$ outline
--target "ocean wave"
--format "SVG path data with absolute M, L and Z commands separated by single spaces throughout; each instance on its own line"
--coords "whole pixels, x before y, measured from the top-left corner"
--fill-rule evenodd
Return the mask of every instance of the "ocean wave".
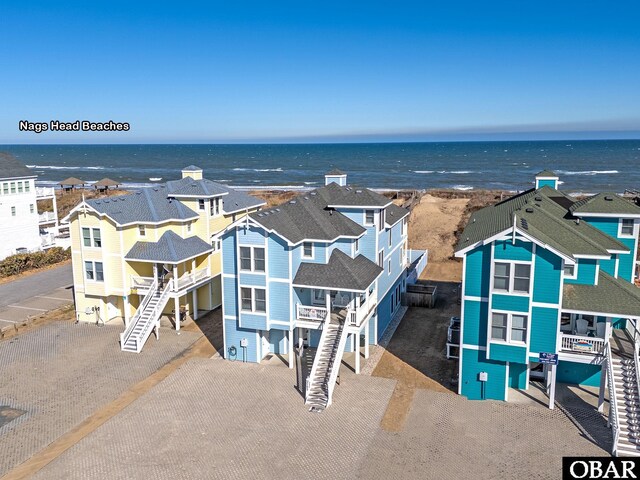
M 474 188 L 474 187 L 466 185 L 457 185 L 452 187 L 453 189 L 458 190 L 464 191 L 473 190 Z
M 283 172 L 283 169 L 279 167 L 280 168 L 270 168 L 258 169 L 254 168 L 254 169 L 238 167 L 237 168 L 233 168 L 233 171 L 244 171 L 265 172 Z
M 105 167 L 97 166 L 86 166 L 88 167 L 80 166 L 66 166 L 44 165 L 25 165 L 29 168 L 36 169 L 48 170 L 46 169 L 53 170 L 104 170 Z
M 451 171 L 441 170 L 443 171 L 439 171 L 436 173 L 443 174 L 469 174 L 476 173 L 473 171 L 463 170 Z
M 313 181 L 308 181 L 303 183 L 306 185 L 311 185 L 316 184 L 319 182 Z
M 416 170 L 418 171 L 414 171 L 414 173 L 421 174 L 428 174 L 435 173 L 434 171 L 428 170 Z
M 621 173 L 617 170 L 600 170 L 578 171 L 568 171 L 558 170 L 556 173 L 566 175 L 575 175 L 590 176 L 602 174 L 618 174 Z

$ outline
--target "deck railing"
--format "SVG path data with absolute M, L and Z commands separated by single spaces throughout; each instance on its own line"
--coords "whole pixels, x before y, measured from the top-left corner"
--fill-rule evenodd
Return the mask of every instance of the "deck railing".
M 577 353 L 582 353 L 600 355 L 604 353 L 606 343 L 603 338 L 577 335 L 572 335 L 561 333 L 561 350 L 566 352 Z
M 377 303 L 376 294 L 374 290 L 373 294 L 368 297 L 366 301 L 357 308 L 353 308 L 348 311 L 347 319 L 349 326 L 360 326 L 362 323 L 369 315 Z
M 327 318 L 327 307 L 312 306 L 302 305 L 298 303 L 296 307 L 297 320 L 309 320 L 321 322 Z
M 55 196 L 55 189 L 51 187 L 36 187 L 36 198 L 38 199 L 51 198 Z
M 40 224 L 55 222 L 57 218 L 55 212 L 51 212 L 47 211 L 48 212 L 43 212 L 38 215 L 38 219 Z
M 607 374 L 609 386 L 610 407 L 609 408 L 609 423 L 613 432 L 613 444 L 612 453 L 615 457 L 617 454 L 617 448 L 620 432 L 618 415 L 617 396 L 616 386 L 613 369 L 611 347 L 607 343 L 604 353 L 606 356 L 607 370 Z
M 208 266 L 206 269 L 197 270 L 187 273 L 185 273 L 182 277 L 178 278 L 174 285 L 175 289 L 174 291 L 179 291 L 190 286 L 195 284 L 202 280 L 211 276 Z
M 155 279 L 153 277 L 131 276 L 131 284 L 132 288 L 137 289 L 145 290 L 150 288 L 154 282 Z

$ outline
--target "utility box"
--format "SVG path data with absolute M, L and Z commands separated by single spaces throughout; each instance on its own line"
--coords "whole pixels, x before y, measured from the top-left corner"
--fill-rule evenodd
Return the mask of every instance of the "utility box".
M 479 372 L 478 376 L 478 380 L 482 382 L 484 382 L 488 381 L 488 373 L 486 372 Z
M 244 348 L 247 348 L 248 346 L 248 339 L 246 338 L 242 338 L 240 341 L 240 346 Z

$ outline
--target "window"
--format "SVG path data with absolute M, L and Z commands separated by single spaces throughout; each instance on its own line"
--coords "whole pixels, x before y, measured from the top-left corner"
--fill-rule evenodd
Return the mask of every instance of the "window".
M 325 291 L 320 289 L 314 289 L 313 292 L 313 303 L 316 304 L 324 305 L 326 304 Z
M 16 215 L 16 208 L 17 207 L 13 206 L 11 208 L 11 215 L 15 217 Z
M 205 201 L 204 199 L 200 199 L 198 200 L 199 210 L 205 210 Z
M 213 250 L 214 252 L 222 250 L 221 249 L 221 240 L 217 239 L 219 240 L 213 240 L 212 243 Z
M 620 224 L 620 235 L 618 236 L 633 236 L 634 232 L 634 220 L 632 219 L 621 219 Z
M 187 224 L 187 231 L 189 234 L 192 230 L 192 223 L 190 222 L 188 223 Z
M 313 243 L 311 242 L 304 242 L 303 245 L 303 258 L 313 258 Z
M 99 228 L 93 228 L 93 229 L 82 227 L 83 245 L 86 247 L 91 247 L 91 246 L 99 248 L 101 247 L 101 234 Z
M 262 247 L 252 247 L 240 246 L 240 269 L 246 271 L 265 272 L 266 265 L 265 264 L 265 249 Z
M 35 211 L 35 209 L 34 204 L 30 204 L 30 212 L 32 215 Z
M 23 191 L 23 182 L 17 182 L 18 188 L 18 193 L 22 193 Z
M 388 260 L 388 273 L 390 276 L 391 272 L 391 260 Z
M 506 341 L 507 337 L 507 331 L 508 315 L 501 313 L 495 313 L 492 315 L 491 338 L 493 340 L 499 340 Z
M 30 192 L 30 182 L 25 180 L 24 185 L 25 192 Z
M 215 216 L 220 214 L 220 207 L 221 199 L 219 198 L 215 198 L 210 200 L 210 207 L 211 215 Z
M 87 280 L 92 280 L 102 282 L 104 281 L 103 264 L 102 262 L 97 262 L 85 261 L 85 276 Z
M 379 221 L 378 230 L 381 231 L 384 229 L 385 221 L 385 210 L 383 209 L 381 209 L 379 213 Z
M 375 222 L 374 217 L 375 213 L 374 210 L 365 210 L 365 225 L 374 225 Z
M 356 239 L 355 242 L 355 252 L 358 252 L 359 250 L 359 239 Z
M 404 262 L 404 247 L 401 247 L 400 252 L 400 256 L 399 258 L 400 262 L 400 266 L 402 266 Z
M 491 339 L 513 343 L 526 343 L 528 318 L 526 315 L 518 314 L 512 314 L 495 312 L 492 314 L 491 333 Z
M 240 266 L 241 270 L 245 270 L 250 271 L 251 269 L 251 247 L 240 247 Z
M 9 185 L 8 183 L 4 183 L 3 186 L 3 194 L 7 195 L 9 192 Z
M 139 225 L 138 230 L 139 228 L 139 236 L 143 237 L 146 236 L 146 229 L 145 225 Z
M 381 250 L 378 255 L 378 265 L 383 268 L 384 264 L 384 251 Z
M 11 194 L 15 194 L 16 192 L 16 186 L 15 182 L 11 182 L 10 184 L 11 190 Z
M 93 246 L 99 248 L 101 247 L 101 236 L 100 229 L 96 228 L 93 228 Z
M 83 244 L 86 248 L 91 246 L 91 236 L 90 229 L 88 228 L 82 228 L 83 240 Z
M 494 290 L 503 291 L 513 293 L 529 293 L 530 288 L 531 268 L 531 264 L 517 263 L 494 262 Z
M 576 278 L 576 265 L 566 265 L 565 263 L 564 268 L 564 276 L 565 278 L 574 279 Z
M 261 288 L 257 288 L 241 287 L 241 308 L 243 311 L 264 313 L 266 312 L 266 290 Z
M 391 247 L 392 245 L 392 229 L 389 229 L 388 236 L 388 246 Z
M 402 224 L 402 236 L 405 236 L 407 233 L 407 222 L 406 218 L 404 218 Z
M 254 248 L 254 270 L 260 272 L 264 272 L 265 270 L 265 249 L 263 248 Z

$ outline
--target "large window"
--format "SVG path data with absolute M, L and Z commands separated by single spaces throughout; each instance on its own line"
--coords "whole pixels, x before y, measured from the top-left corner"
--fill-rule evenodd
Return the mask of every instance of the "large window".
M 531 265 L 522 263 L 495 262 L 494 267 L 494 290 L 512 293 L 529 293 L 530 289 L 531 271 Z
M 620 229 L 619 236 L 633 236 L 634 232 L 634 220 L 632 219 L 621 219 L 620 224 Z
M 101 248 L 101 233 L 99 228 L 95 228 L 89 229 L 91 228 L 82 227 L 83 245 L 86 247 L 90 247 L 92 246 L 97 248 Z
M 9 184 L 7 183 L 3 183 L 3 194 L 6 195 L 9 193 Z
M 199 210 L 205 210 L 205 199 L 199 199 L 198 202 Z
M 500 341 L 516 343 L 525 343 L 527 338 L 527 331 L 528 317 L 524 315 L 494 312 L 492 315 L 491 324 L 491 339 Z
M 83 244 L 86 248 L 91 246 L 91 236 L 90 229 L 88 228 L 82 228 L 83 240 Z
M 85 276 L 87 280 L 97 281 L 102 282 L 104 281 L 103 264 L 102 262 L 97 262 L 85 261 Z
M 383 209 L 381 209 L 379 213 L 379 221 L 378 230 L 381 231 L 385 228 L 385 210 Z
M 304 242 L 303 245 L 303 257 L 306 258 L 313 258 L 313 243 L 311 242 Z
M 264 313 L 266 312 L 266 290 L 261 288 L 241 287 L 241 307 L 242 311 Z
M 384 268 L 384 252 L 382 249 L 378 254 L 378 265 L 383 268 Z
M 216 216 L 220 214 L 221 210 L 220 206 L 221 202 L 221 198 L 213 198 L 215 199 L 210 199 L 210 211 L 212 216 Z
M 375 221 L 375 214 L 374 210 L 365 210 L 365 225 L 374 225 Z
M 565 263 L 564 268 L 564 278 L 567 279 L 574 279 L 577 277 L 576 274 L 576 265 L 566 265 Z
M 16 215 L 16 208 L 15 206 L 11 206 L 11 216 L 15 217 Z
M 390 228 L 388 232 L 388 246 L 391 247 L 392 245 L 392 229 Z
M 100 229 L 96 228 L 92 228 L 93 236 L 93 246 L 96 247 L 100 248 L 101 246 L 101 234 Z
M 240 246 L 240 269 L 246 271 L 265 272 L 265 249 L 262 247 L 256 247 Z

